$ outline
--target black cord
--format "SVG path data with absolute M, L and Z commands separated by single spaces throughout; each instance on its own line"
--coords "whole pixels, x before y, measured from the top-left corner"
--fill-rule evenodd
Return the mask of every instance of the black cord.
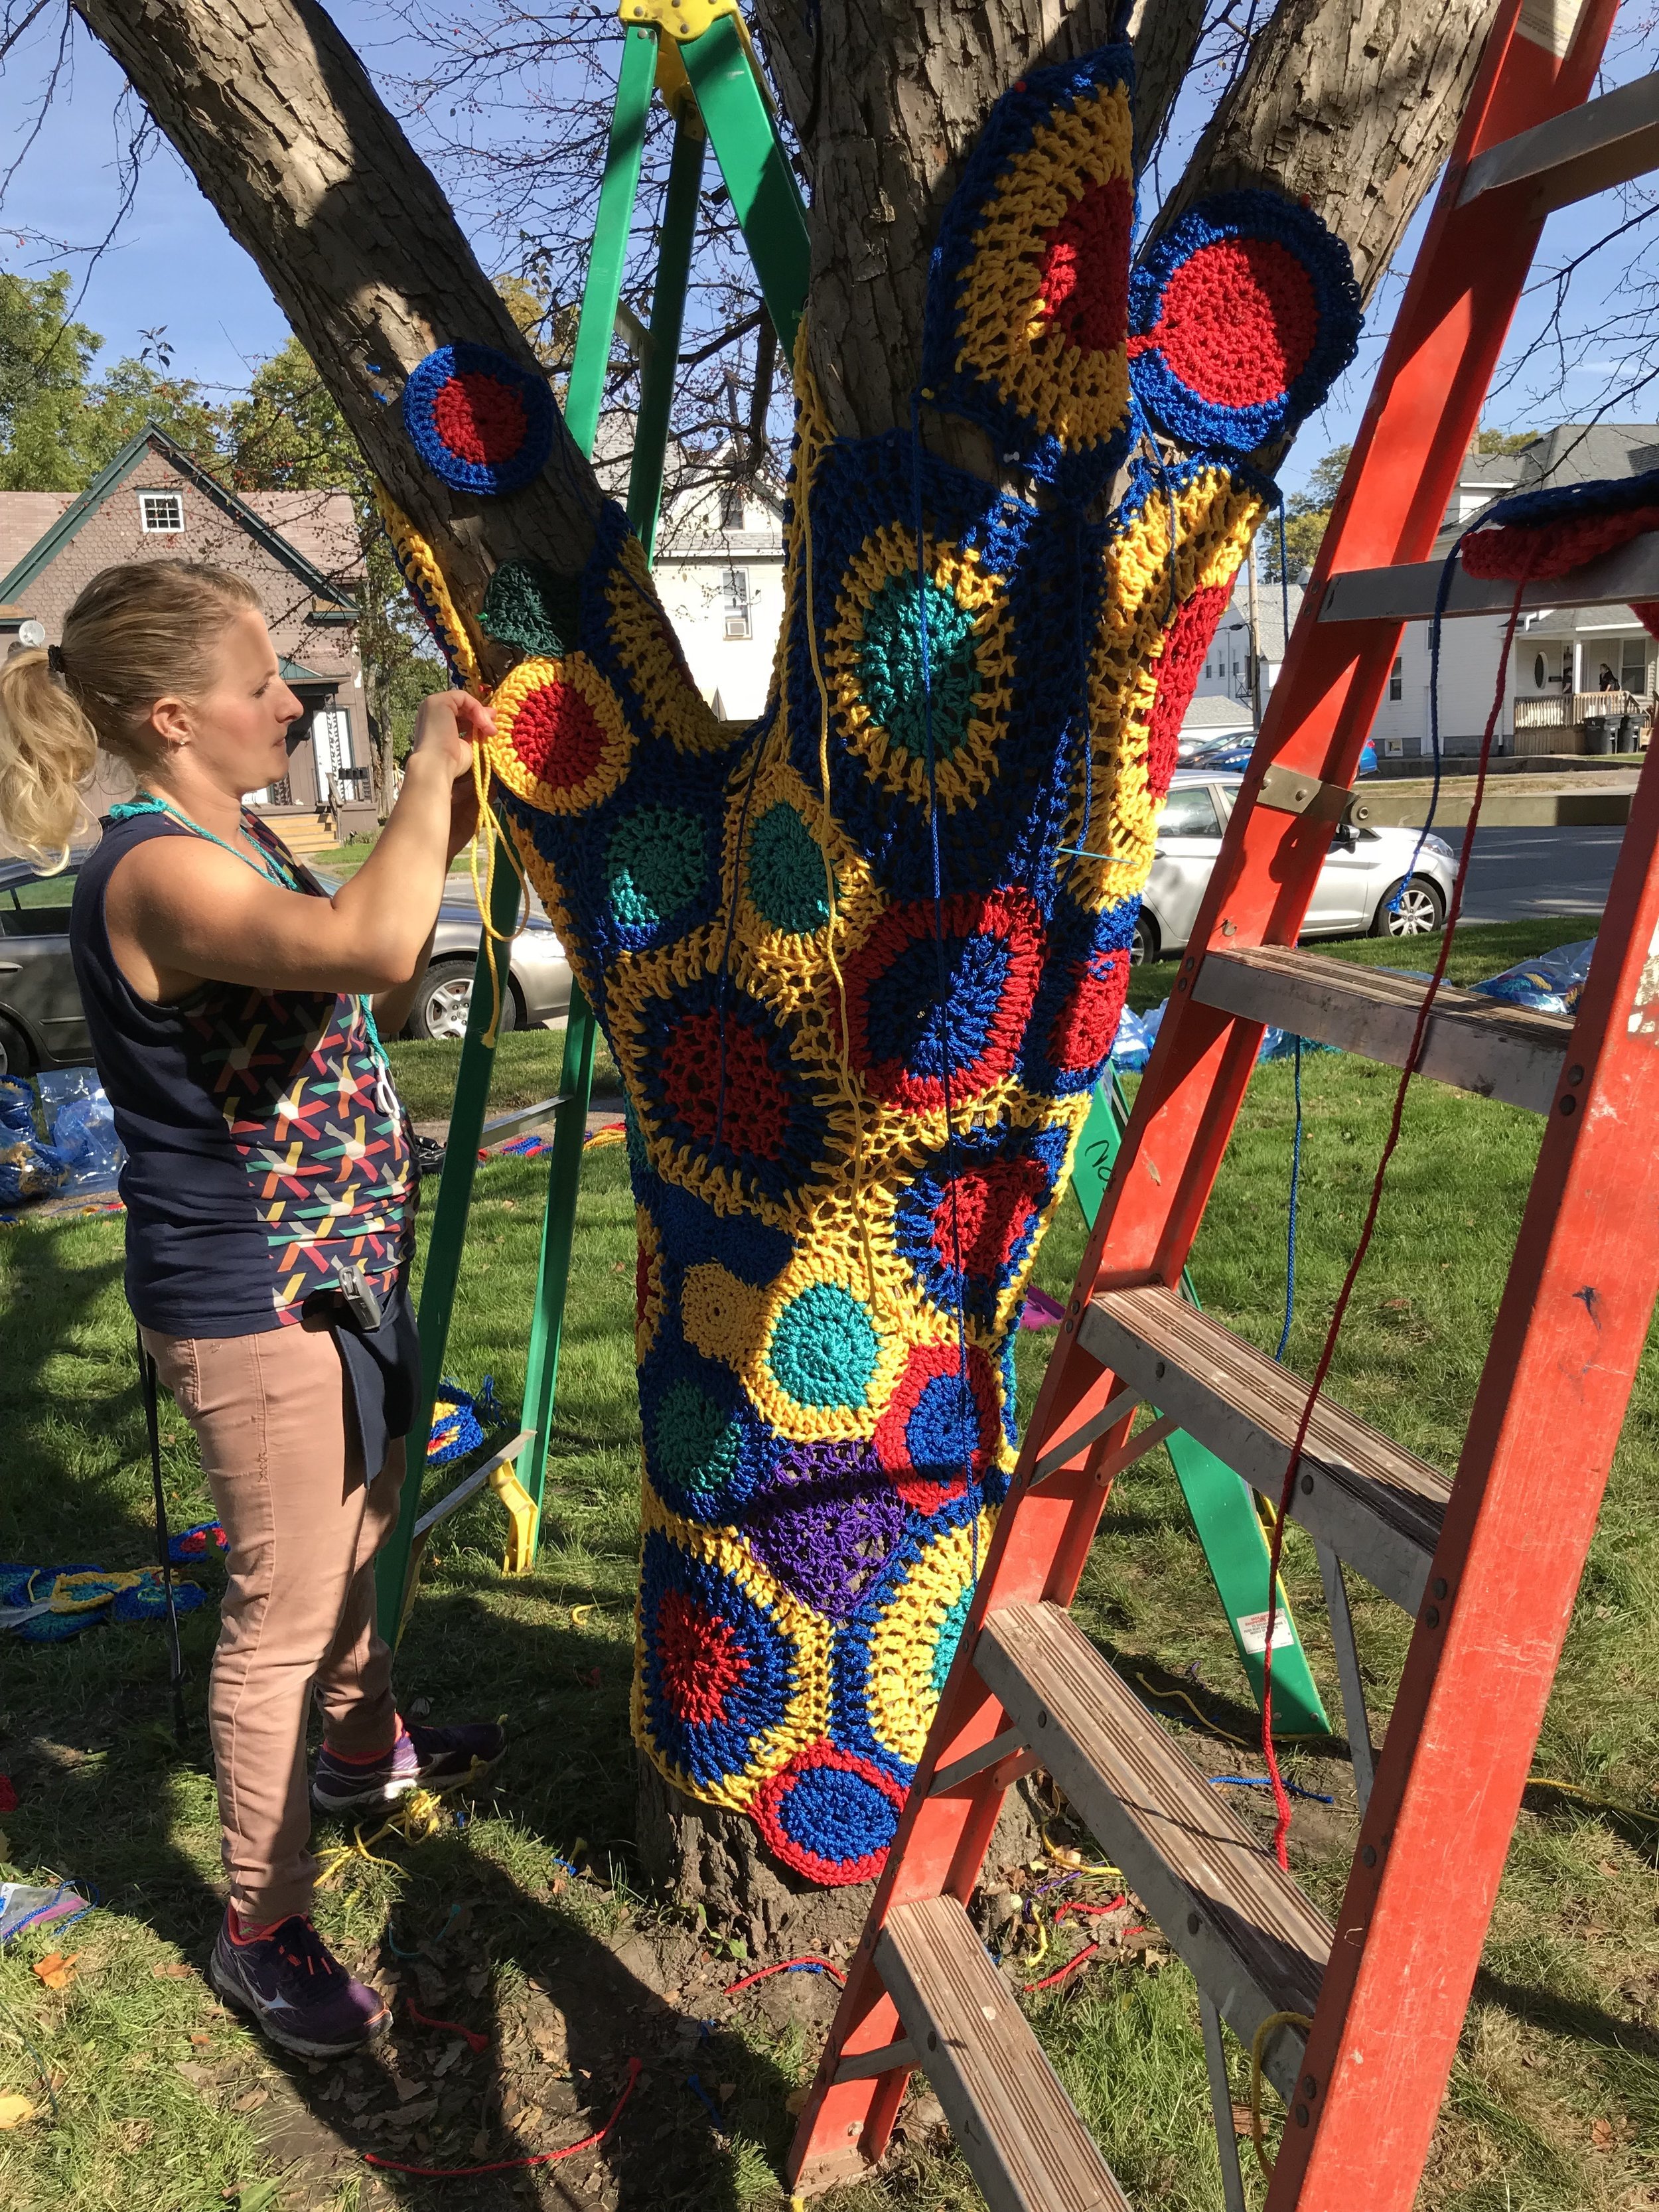
M 161 1462 L 156 1368 L 144 1344 L 141 1328 L 137 1334 L 137 1349 L 150 1455 L 158 1553 L 165 1593 L 169 1644 L 170 1681 L 173 1707 L 173 1734 L 176 1743 L 183 1749 L 187 1736 L 183 1688 L 187 1676 L 182 1655 L 172 1573 Z

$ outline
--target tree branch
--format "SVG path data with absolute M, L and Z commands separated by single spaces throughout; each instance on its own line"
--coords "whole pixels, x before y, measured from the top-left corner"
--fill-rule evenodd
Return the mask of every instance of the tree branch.
M 337 401 L 372 469 L 426 536 L 443 543 L 459 596 L 476 608 L 493 568 L 511 554 L 533 554 L 572 570 L 586 557 L 603 495 L 556 416 L 554 458 L 535 483 L 510 499 L 483 501 L 451 491 L 422 465 L 404 434 L 396 399 L 406 374 L 436 346 L 462 339 L 493 346 L 538 374 L 532 353 L 476 259 L 444 197 L 380 100 L 354 52 L 316 0 L 75 0 L 77 12 L 116 58 L 236 239 L 249 251 Z

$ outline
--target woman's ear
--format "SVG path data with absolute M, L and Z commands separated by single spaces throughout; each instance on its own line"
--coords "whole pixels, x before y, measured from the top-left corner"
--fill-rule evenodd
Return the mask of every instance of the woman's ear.
M 184 699 L 167 694 L 154 703 L 147 718 L 147 725 L 161 741 L 165 752 L 171 753 L 190 742 L 194 734 L 189 707 Z

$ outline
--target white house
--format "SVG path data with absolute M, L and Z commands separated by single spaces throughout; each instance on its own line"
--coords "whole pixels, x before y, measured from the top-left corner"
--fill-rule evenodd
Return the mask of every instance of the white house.
M 1249 577 L 1247 568 L 1241 568 L 1236 578 L 1230 607 L 1218 627 L 1196 688 L 1194 701 L 1212 697 L 1243 706 L 1247 715 L 1250 705 Z M 1284 663 L 1286 635 L 1285 620 L 1286 595 L 1291 628 L 1294 628 L 1303 599 L 1303 586 L 1292 582 L 1285 592 L 1279 583 L 1257 574 L 1257 648 L 1263 664 L 1261 696 L 1264 702 Z
M 666 500 L 653 568 L 654 581 L 700 690 L 722 720 L 749 721 L 764 709 L 783 611 L 784 499 L 781 489 L 763 478 L 743 486 L 728 481 L 703 482 Z
M 1573 611 L 1542 610 L 1522 616 L 1504 681 L 1496 743 L 1499 751 L 1543 754 L 1585 751 L 1584 718 L 1594 714 L 1652 716 L 1656 647 L 1627 605 L 1610 605 Z M 1443 558 L 1463 528 L 1492 500 L 1528 489 L 1631 476 L 1659 467 L 1659 424 L 1565 424 L 1541 434 L 1517 453 L 1467 455 L 1434 554 Z M 1498 683 L 1505 617 L 1460 617 L 1443 623 L 1437 714 L 1443 751 L 1458 756 L 1477 752 Z M 1429 753 L 1430 624 L 1408 624 L 1372 730 L 1380 753 L 1411 757 Z

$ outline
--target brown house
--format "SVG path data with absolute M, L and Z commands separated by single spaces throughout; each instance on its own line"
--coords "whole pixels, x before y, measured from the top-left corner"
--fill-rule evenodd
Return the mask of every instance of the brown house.
M 374 762 L 356 638 L 361 556 L 354 505 L 345 492 L 228 492 L 154 425 L 129 442 L 83 493 L 0 492 L 0 655 L 13 643 L 58 643 L 64 612 L 85 583 L 107 566 L 148 558 L 196 559 L 233 569 L 256 586 L 285 679 L 307 706 L 307 715 L 289 732 L 289 773 L 284 781 L 252 797 L 260 811 L 285 817 L 285 835 L 325 811 L 364 804 L 374 799 Z

